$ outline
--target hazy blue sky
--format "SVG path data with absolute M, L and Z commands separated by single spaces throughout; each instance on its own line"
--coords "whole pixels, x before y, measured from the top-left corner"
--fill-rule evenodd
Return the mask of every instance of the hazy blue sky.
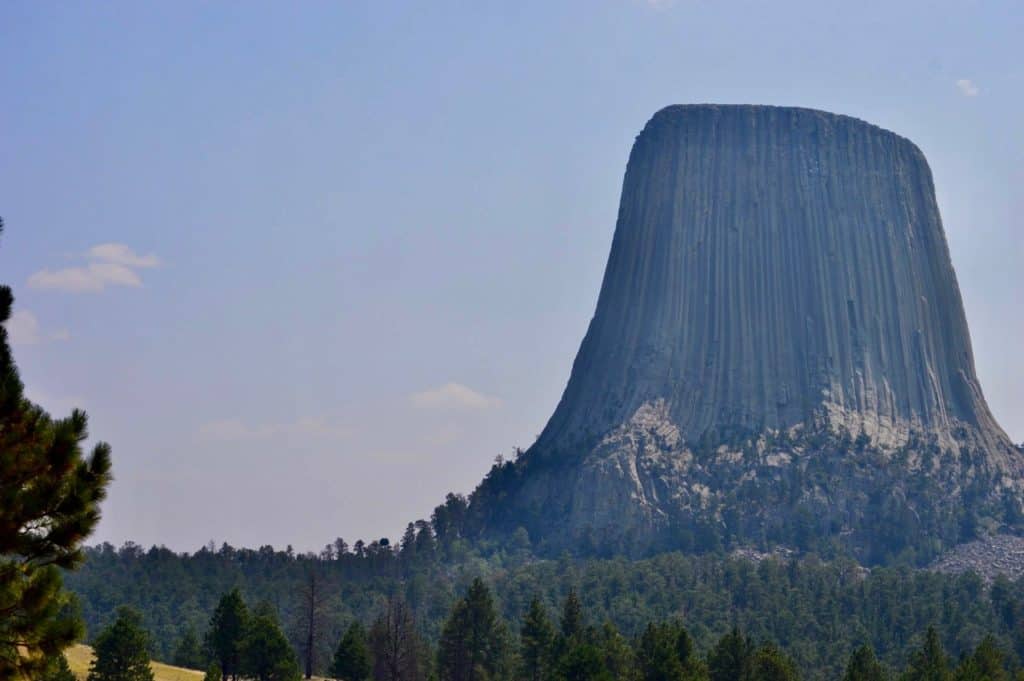
M 94 435 L 113 443 L 116 477 L 97 539 L 196 548 L 208 540 L 316 548 L 340 535 L 349 540 L 398 534 L 406 521 L 426 516 L 448 490 L 469 492 L 496 456 L 533 442 L 557 401 L 596 301 L 630 144 L 651 114 L 671 102 L 765 103 L 816 107 L 863 118 L 914 139 L 929 159 L 969 318 L 980 376 L 992 409 L 1016 442 L 1024 439 L 1024 191 L 1024 6 L 1019 2 L 761 2 L 616 0 L 568 3 L 547 1 L 497 3 L 204 3 L 6 2 L 0 5 L 0 212 L 8 223 L 0 248 L 0 278 L 17 293 L 16 354 L 31 397 L 60 414 L 76 404 L 89 410 Z

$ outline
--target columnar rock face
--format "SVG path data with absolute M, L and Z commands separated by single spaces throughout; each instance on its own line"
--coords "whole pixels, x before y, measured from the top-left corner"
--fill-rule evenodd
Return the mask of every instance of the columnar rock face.
M 992 418 L 977 380 L 963 307 L 937 208 L 930 170 L 919 148 L 901 136 L 849 117 L 798 108 L 696 105 L 667 107 L 655 115 L 637 138 L 628 162 L 615 234 L 597 307 L 557 409 L 535 445 L 506 472 L 502 516 L 505 526 L 520 520 L 533 534 L 557 544 L 597 534 L 605 542 L 685 541 L 695 527 L 740 544 L 785 541 L 809 515 L 812 536 L 861 536 L 869 503 L 897 506 L 910 517 L 923 515 L 960 526 L 960 535 L 995 529 L 1019 503 L 1024 459 Z M 787 501 L 774 509 L 743 500 L 744 488 L 758 498 L 779 498 L 781 484 Z M 945 495 L 946 499 L 913 498 L 907 486 Z M 940 529 L 943 544 L 962 538 Z
M 809 421 L 823 407 L 855 432 L 895 443 L 914 426 L 946 433 L 965 423 L 1002 440 L 984 401 L 974 369 L 967 327 L 935 200 L 930 171 L 921 152 L 909 140 L 852 118 L 803 109 L 743 106 L 675 106 L 658 112 L 637 139 L 627 167 L 617 227 L 596 313 L 578 354 L 566 392 L 542 437 L 542 447 L 555 446 L 588 430 L 605 430 L 628 420 L 640 406 L 661 399 L 682 436 L 693 441 L 714 427 L 783 428 Z

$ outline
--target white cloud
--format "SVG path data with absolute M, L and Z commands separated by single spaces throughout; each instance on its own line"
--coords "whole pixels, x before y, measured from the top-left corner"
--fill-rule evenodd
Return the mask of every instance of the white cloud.
M 95 260 L 136 268 L 150 268 L 159 266 L 161 261 L 155 254 L 139 255 L 126 245 L 117 243 L 107 243 L 94 246 L 86 253 L 88 257 Z
M 436 388 L 413 394 L 409 397 L 415 406 L 421 408 L 446 408 L 485 409 L 500 406 L 502 401 L 497 398 L 486 396 L 464 385 L 452 381 Z
M 43 333 L 38 320 L 30 310 L 18 310 L 13 312 L 5 324 L 11 344 L 17 346 L 37 345 L 49 340 L 56 341 L 65 341 L 70 339 L 70 334 L 65 328 L 47 334 Z
M 976 97 L 980 91 L 978 87 L 969 79 L 961 79 L 956 81 L 955 85 L 963 96 L 968 97 Z
M 276 424 L 250 424 L 238 419 L 228 419 L 213 421 L 202 425 L 199 430 L 199 434 L 206 439 L 225 441 L 237 441 L 260 440 L 281 437 L 312 437 L 336 439 L 346 437 L 349 433 L 348 429 L 332 423 L 323 418 L 303 417 L 292 422 Z
M 44 269 L 29 276 L 28 285 L 33 288 L 57 290 L 73 292 L 99 292 L 109 287 L 121 286 L 128 287 L 142 287 L 142 280 L 137 270 L 159 266 L 162 261 L 154 254 L 142 255 L 135 253 L 128 245 L 117 243 L 104 243 L 91 247 L 83 256 L 89 261 L 84 265 L 54 270 Z
M 142 285 L 141 279 L 135 271 L 126 266 L 117 263 L 102 262 L 91 263 L 83 267 L 73 267 L 53 271 L 45 269 L 31 275 L 28 280 L 29 287 L 74 292 L 99 292 L 110 286 L 138 287 Z

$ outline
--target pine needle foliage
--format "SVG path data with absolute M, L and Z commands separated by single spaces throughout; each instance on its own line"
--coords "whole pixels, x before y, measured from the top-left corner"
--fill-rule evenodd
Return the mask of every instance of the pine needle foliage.
M 104 499 L 111 477 L 110 447 L 99 442 L 86 457 L 81 444 L 87 439 L 87 416 L 78 409 L 64 419 L 54 419 L 40 407 L 28 401 L 10 348 L 6 324 L 11 316 L 14 299 L 10 287 L 0 286 L 0 678 L 36 677 L 45 672 L 50 662 L 83 634 L 83 624 L 69 604 L 60 570 L 76 568 L 83 559 L 82 542 L 91 534 L 100 518 L 99 503 Z
M 88 681 L 154 681 L 154 676 L 150 665 L 149 644 L 149 637 L 142 625 L 141 617 L 135 610 L 122 606 L 118 611 L 117 619 L 97 637 L 94 649 L 96 653 L 88 675 Z

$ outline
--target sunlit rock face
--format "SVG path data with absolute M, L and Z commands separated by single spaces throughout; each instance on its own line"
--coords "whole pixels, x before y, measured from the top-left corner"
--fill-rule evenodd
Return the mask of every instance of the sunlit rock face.
M 931 174 L 922 153 L 908 140 L 855 119 L 804 109 L 745 106 L 674 106 L 658 112 L 638 137 L 629 160 L 614 241 L 596 311 L 578 355 L 565 394 L 542 437 L 543 446 L 554 446 L 590 430 L 603 431 L 627 421 L 645 403 L 664 399 L 671 419 L 689 441 L 716 427 L 783 428 L 806 422 L 823 409 L 851 429 L 894 444 L 914 426 L 947 434 L 963 423 L 1001 439 L 978 386 L 964 313 L 935 200 Z
M 806 109 L 759 106 L 670 106 L 656 113 L 636 139 L 627 167 L 612 248 L 593 319 L 576 357 L 565 393 L 537 443 L 507 472 L 502 507 L 487 523 L 507 528 L 522 523 L 536 540 L 555 546 L 584 541 L 625 550 L 648 546 L 700 548 L 703 534 L 710 543 L 760 544 L 832 541 L 879 561 L 918 546 L 902 533 L 879 546 L 875 519 L 886 518 L 941 546 L 996 528 L 1017 517 L 1024 458 L 994 421 L 977 380 L 966 321 L 925 158 L 913 142 L 854 118 Z

